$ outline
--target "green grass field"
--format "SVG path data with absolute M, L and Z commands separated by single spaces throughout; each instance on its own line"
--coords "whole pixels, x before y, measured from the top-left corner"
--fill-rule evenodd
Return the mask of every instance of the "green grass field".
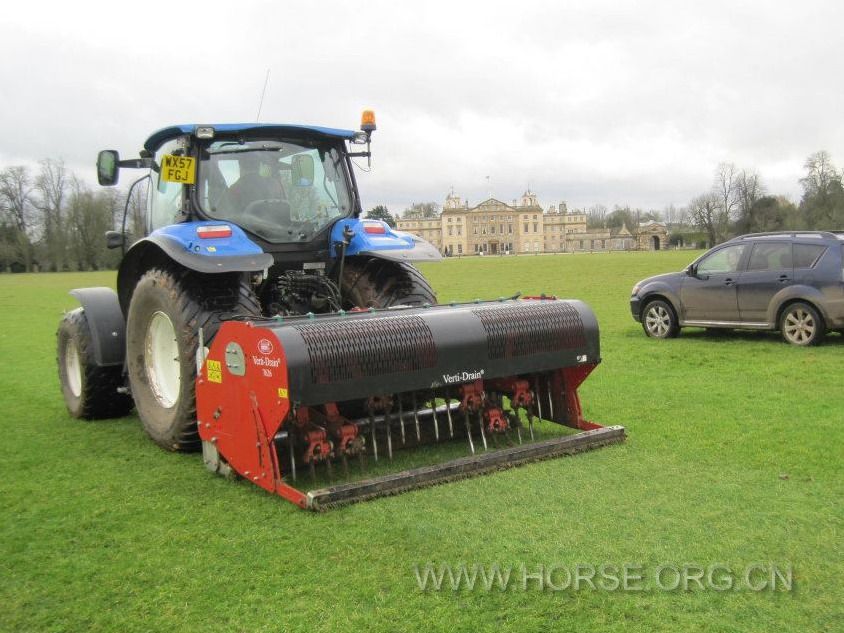
M 424 268 L 443 301 L 542 292 L 586 300 L 596 312 L 601 326 L 603 363 L 580 390 L 587 417 L 603 424 L 624 424 L 630 437 L 625 444 L 318 514 L 305 512 L 246 483 L 234 483 L 208 474 L 197 455 L 166 454 L 146 439 L 136 417 L 98 422 L 78 422 L 66 415 L 55 371 L 55 330 L 62 311 L 75 305 L 67 290 L 78 286 L 114 284 L 114 273 L 0 276 L 0 388 L 3 448 L 0 466 L 0 625 L 1 631 L 503 631 L 841 631 L 844 626 L 844 471 L 841 467 L 844 441 L 844 337 L 833 335 L 819 348 L 799 349 L 785 345 L 774 333 L 708 335 L 691 329 L 672 341 L 647 340 L 629 314 L 627 299 L 633 283 L 648 275 L 682 268 L 694 254 L 664 252 L 451 260 Z M 413 566 L 430 563 L 528 566 L 641 565 L 646 577 L 662 564 L 726 565 L 739 571 L 756 562 L 793 567 L 792 591 L 717 590 L 705 588 L 629 591 L 582 588 L 553 591 L 517 581 L 509 590 L 419 590 Z

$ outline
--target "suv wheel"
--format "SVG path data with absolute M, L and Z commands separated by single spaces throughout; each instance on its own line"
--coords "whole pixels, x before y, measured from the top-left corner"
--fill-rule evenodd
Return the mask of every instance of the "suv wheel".
M 655 338 L 675 338 L 679 333 L 679 324 L 675 313 L 672 307 L 665 300 L 654 300 L 647 303 L 644 308 L 642 315 L 642 326 L 647 336 Z
M 824 338 L 826 331 L 825 325 L 822 318 L 814 307 L 806 303 L 799 302 L 788 305 L 780 317 L 780 330 L 785 341 L 792 344 L 802 346 L 816 345 Z

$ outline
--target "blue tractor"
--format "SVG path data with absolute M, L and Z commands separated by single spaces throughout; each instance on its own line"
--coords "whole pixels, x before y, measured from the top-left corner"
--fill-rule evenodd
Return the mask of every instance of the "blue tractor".
M 199 363 L 223 321 L 270 318 L 307 314 L 336 313 L 355 308 L 388 308 L 401 305 L 418 306 L 437 303 L 433 290 L 412 262 L 440 260 L 439 250 L 418 237 L 394 230 L 383 221 L 364 219 L 352 159 L 368 157 L 375 121 L 371 111 L 365 111 L 360 131 L 300 125 L 266 124 L 175 125 L 158 130 L 147 139 L 138 158 L 123 161 L 113 149 L 100 152 L 96 163 L 100 185 L 116 185 L 121 167 L 148 170 L 149 190 L 144 235 L 129 245 L 125 229 L 108 233 L 109 246 L 125 250 L 117 275 L 117 292 L 107 288 L 83 288 L 72 292 L 82 305 L 65 316 L 58 331 L 58 363 L 63 395 L 71 415 L 81 418 L 118 417 L 135 407 L 148 435 L 167 450 L 192 450 L 199 447 L 194 386 Z

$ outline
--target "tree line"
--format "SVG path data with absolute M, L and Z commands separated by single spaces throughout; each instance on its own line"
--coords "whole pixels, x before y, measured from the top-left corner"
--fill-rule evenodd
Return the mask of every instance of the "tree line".
M 612 210 L 599 204 L 584 210 L 588 229 L 617 229 L 623 226 L 635 231 L 639 224 L 651 220 L 665 223 L 673 244 L 715 245 L 739 234 L 784 230 L 844 230 L 844 171 L 836 168 L 828 151 L 818 151 L 809 156 L 804 163 L 805 175 L 799 180 L 803 194 L 796 204 L 786 197 L 768 191 L 759 173 L 755 170 L 737 167 L 733 162 L 723 162 L 717 166 L 711 187 L 693 198 L 687 206 L 668 205 L 663 210 L 644 210 L 625 205 L 615 205 Z M 415 203 L 403 212 L 402 217 L 436 218 L 440 207 L 433 202 Z M 382 204 L 369 211 L 367 217 L 380 219 L 395 227 L 396 217 Z
M 20 165 L 0 169 L 0 272 L 91 270 L 117 267 L 121 253 L 106 249 L 105 231 L 120 227 L 127 193 L 118 189 L 92 189 L 65 166 L 62 160 L 43 159 L 36 170 Z M 710 246 L 743 233 L 783 230 L 844 230 L 844 172 L 835 166 L 828 151 L 818 151 L 809 156 L 804 163 L 805 175 L 799 180 L 803 194 L 796 204 L 784 196 L 768 192 L 759 172 L 727 162 L 718 165 L 710 188 L 692 199 L 686 207 L 669 206 L 660 211 L 636 209 L 618 205 L 611 211 L 601 204 L 586 210 L 588 228 L 627 228 L 634 229 L 642 222 L 653 220 L 666 223 L 674 243 L 682 243 L 684 235 L 695 241 L 705 242 Z M 139 187 L 129 202 L 127 228 L 131 236 L 139 237 L 142 233 L 145 192 Z M 437 216 L 440 206 L 433 202 L 415 203 L 403 212 L 405 217 L 433 218 Z M 378 205 L 368 212 L 367 217 L 381 219 L 395 227 L 396 219 L 384 205 Z
M 769 193 L 757 171 L 737 168 L 733 163 L 722 163 L 718 166 L 712 187 L 692 200 L 688 208 L 690 221 L 707 235 L 710 246 L 738 234 L 783 230 L 844 230 L 844 188 L 842 184 L 843 172 L 835 167 L 828 151 L 818 151 L 809 156 L 804 163 L 805 176 L 799 180 L 802 190 L 800 201 L 796 204 L 784 196 Z
M 716 168 L 712 184 L 708 190 L 696 196 L 684 208 L 670 205 L 661 211 L 632 209 L 628 206 L 616 206 L 612 212 L 600 204 L 586 211 L 589 228 L 616 228 L 626 224 L 630 229 L 649 219 L 666 223 L 673 242 L 682 242 L 683 235 L 711 246 L 741 234 L 785 230 L 844 230 L 844 172 L 835 166 L 829 153 L 825 151 L 818 151 L 809 156 L 804 163 L 805 175 L 799 180 L 803 194 L 796 204 L 785 196 L 769 192 L 757 170 L 740 168 L 730 162 L 720 163 Z
M 62 160 L 43 159 L 36 170 L 22 165 L 8 167 L 0 171 L 0 272 L 97 270 L 117 267 L 121 253 L 106 249 L 104 234 L 121 223 L 126 193 L 116 189 L 92 189 L 65 166 Z

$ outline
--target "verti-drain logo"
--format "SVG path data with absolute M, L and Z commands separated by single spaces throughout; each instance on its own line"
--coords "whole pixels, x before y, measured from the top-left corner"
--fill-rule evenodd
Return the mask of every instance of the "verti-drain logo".
M 471 381 L 481 379 L 484 374 L 484 369 L 469 371 L 464 371 L 453 374 L 443 374 L 442 378 L 445 384 L 451 384 Z

